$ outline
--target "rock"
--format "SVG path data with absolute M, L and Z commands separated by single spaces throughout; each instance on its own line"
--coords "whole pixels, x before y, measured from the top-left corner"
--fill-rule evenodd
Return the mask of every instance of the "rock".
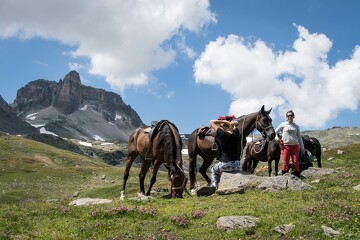
M 309 189 L 311 186 L 303 182 L 298 178 L 292 175 L 287 175 L 271 177 L 266 177 L 258 176 L 245 172 L 232 173 L 228 173 L 224 172 L 221 177 L 217 193 L 222 194 L 232 193 L 237 190 L 241 193 L 241 189 L 257 187 L 261 190 L 266 191 L 291 190 L 300 190 Z
M 358 185 L 353 187 L 354 190 L 356 190 L 360 191 L 360 184 Z
M 310 177 L 319 177 L 324 175 L 333 174 L 337 173 L 337 171 L 332 169 L 326 168 L 320 168 L 310 167 L 302 172 L 301 174 L 307 178 Z
M 256 217 L 250 216 L 223 216 L 217 219 L 216 225 L 218 229 L 230 230 L 237 229 L 251 228 L 256 226 L 256 224 L 260 219 Z
M 346 153 L 342 150 L 337 150 L 337 154 L 343 154 Z
M 330 157 L 326 160 L 330 161 L 334 159 L 334 157 Z
M 324 234 L 329 237 L 334 237 L 340 234 L 340 232 L 336 231 L 333 229 L 329 227 L 323 225 L 322 227 L 323 231 Z
M 316 180 L 311 181 L 311 183 L 319 183 L 320 181 L 320 179 L 316 179 Z
M 295 226 L 295 225 L 291 223 L 289 224 L 285 224 L 275 227 L 274 230 L 280 233 L 285 235 L 286 234 L 292 230 Z
M 73 198 L 78 197 L 79 193 L 77 190 L 75 193 L 74 191 L 74 194 L 72 196 Z
M 222 189 L 235 188 L 242 187 L 244 188 L 252 186 L 256 186 L 261 182 L 263 177 L 258 176 L 250 173 L 241 171 L 241 172 L 232 173 L 228 173 L 226 172 L 222 173 L 220 183 L 219 181 L 218 191 Z
M 137 193 L 137 197 L 131 198 L 128 200 L 143 201 L 148 201 L 152 199 L 153 199 L 153 197 L 144 195 L 141 193 Z
M 291 190 L 293 191 L 310 189 L 312 187 L 311 186 L 303 182 L 298 178 L 294 176 L 278 176 L 276 177 L 269 177 L 265 179 L 262 183 L 258 185 L 258 189 L 265 191 L 270 191 L 287 190 Z
M 225 188 L 219 189 L 215 192 L 220 195 L 237 194 L 243 194 L 245 191 L 243 187 L 236 187 L 232 188 Z
M 75 200 L 69 203 L 69 205 L 74 206 L 86 205 L 103 204 L 110 203 L 113 201 L 108 199 L 91 198 L 81 198 L 76 200 Z

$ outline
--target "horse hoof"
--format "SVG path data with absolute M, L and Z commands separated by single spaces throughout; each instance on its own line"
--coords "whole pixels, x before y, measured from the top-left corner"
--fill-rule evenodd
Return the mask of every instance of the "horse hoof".
M 123 191 L 121 191 L 120 196 L 120 200 L 125 200 L 125 196 Z

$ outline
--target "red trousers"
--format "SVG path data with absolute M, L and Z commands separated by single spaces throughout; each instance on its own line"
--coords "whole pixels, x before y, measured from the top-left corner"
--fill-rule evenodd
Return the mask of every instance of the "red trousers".
M 299 162 L 300 145 L 284 145 L 283 149 L 281 151 L 282 163 L 282 171 L 288 171 L 290 158 L 291 156 L 293 164 L 294 168 L 294 171 L 300 171 Z

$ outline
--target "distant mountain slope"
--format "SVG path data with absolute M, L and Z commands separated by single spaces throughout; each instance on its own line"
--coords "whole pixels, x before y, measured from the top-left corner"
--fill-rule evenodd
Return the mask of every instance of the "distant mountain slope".
M 0 96 L 0 131 L 14 135 L 25 135 L 23 134 L 34 133 L 38 131 L 28 123 L 24 121 L 13 112 L 10 106 L 6 103 L 4 99 Z
M 108 167 L 108 165 L 104 163 L 79 154 L 50 146 L 46 144 L 21 137 L 13 136 L 0 136 L 0 143 L 1 155 L 0 168 L 8 172 L 11 171 L 20 171 L 23 169 L 27 171 L 34 170 L 40 170 L 45 168 L 62 169 L 65 167 L 88 168 L 99 167 Z
M 125 104 L 120 96 L 111 92 L 82 85 L 79 75 L 76 71 L 71 71 L 66 75 L 64 79 L 57 82 L 42 79 L 30 82 L 25 86 L 18 90 L 16 99 L 10 106 L 15 113 L 33 126 L 39 129 L 41 133 L 51 134 L 57 136 L 84 140 L 117 141 L 127 141 L 132 131 L 136 128 L 142 125 L 142 121 L 136 112 L 130 106 Z
M 359 144 L 360 142 L 360 128 L 356 127 L 335 127 L 325 130 L 309 131 L 305 131 L 301 134 L 306 134 L 313 137 L 317 138 L 320 142 L 322 146 L 322 147 L 329 148 L 336 148 L 348 145 L 355 144 Z

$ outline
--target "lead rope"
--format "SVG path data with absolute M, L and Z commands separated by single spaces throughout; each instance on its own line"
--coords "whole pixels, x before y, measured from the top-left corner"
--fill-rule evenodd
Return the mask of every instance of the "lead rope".
M 242 129 L 241 144 L 241 149 L 242 153 L 241 151 L 240 162 L 243 157 L 245 151 L 244 148 L 243 139 L 244 141 L 244 124 L 247 116 L 246 114 L 243 122 L 242 125 Z

